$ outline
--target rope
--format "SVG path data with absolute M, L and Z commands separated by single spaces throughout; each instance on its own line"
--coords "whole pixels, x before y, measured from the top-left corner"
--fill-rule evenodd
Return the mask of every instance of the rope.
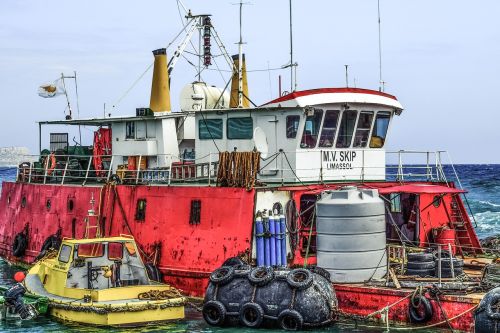
M 250 189 L 254 187 L 257 180 L 257 175 L 260 164 L 260 152 L 226 152 L 219 152 L 219 165 L 217 177 L 217 185 L 224 187 L 243 187 Z

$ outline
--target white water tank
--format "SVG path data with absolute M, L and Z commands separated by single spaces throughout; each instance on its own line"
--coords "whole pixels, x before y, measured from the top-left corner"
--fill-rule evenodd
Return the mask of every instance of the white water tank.
M 229 107 L 230 94 L 226 90 L 222 95 L 223 89 L 212 86 L 208 86 L 205 82 L 195 82 L 185 86 L 181 91 L 180 96 L 180 106 L 182 111 L 197 111 L 207 109 L 220 109 Z
M 317 265 L 329 271 L 331 275 L 332 282 L 343 283 L 350 283 L 363 282 L 372 278 L 382 278 L 387 272 L 385 206 L 376 189 L 359 189 L 350 185 L 339 190 L 323 192 L 321 197 L 316 204 L 317 226 Z

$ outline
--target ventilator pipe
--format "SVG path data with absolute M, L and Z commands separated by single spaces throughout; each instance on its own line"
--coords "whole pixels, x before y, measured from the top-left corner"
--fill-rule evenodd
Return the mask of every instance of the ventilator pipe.
M 162 48 L 153 51 L 154 59 L 154 65 L 152 82 L 151 91 L 150 104 L 150 108 L 154 113 L 156 115 L 160 113 L 170 112 L 171 110 L 170 94 L 169 81 L 169 76 L 167 66 L 167 60 L 166 49 Z
M 230 107 L 233 108 L 249 108 L 248 91 L 248 85 L 246 67 L 245 55 L 243 53 L 242 57 L 241 78 L 242 82 L 241 87 L 241 93 L 239 90 L 239 75 L 238 71 L 239 65 L 239 55 L 232 55 L 235 70 L 233 72 L 231 84 Z

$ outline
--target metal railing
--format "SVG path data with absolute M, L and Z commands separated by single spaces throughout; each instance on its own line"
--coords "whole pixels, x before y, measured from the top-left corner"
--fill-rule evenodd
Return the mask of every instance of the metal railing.
M 17 180 L 21 182 L 36 183 L 83 184 L 104 182 L 114 180 L 127 184 L 141 184 L 206 183 L 210 185 L 216 182 L 218 167 L 218 153 L 210 153 L 193 160 L 181 160 L 175 155 L 136 156 L 135 167 L 123 162 L 123 156 L 113 155 L 91 156 L 74 155 L 24 156 L 29 162 L 21 163 L 17 170 Z M 360 150 L 362 163 L 345 170 L 337 170 L 334 175 L 324 168 L 323 153 L 319 150 L 320 157 L 304 167 L 297 168 L 296 157 L 303 154 L 318 154 L 318 151 L 279 152 L 262 161 L 257 177 L 262 182 L 283 184 L 288 183 L 321 183 L 325 181 L 355 181 L 378 180 L 401 181 L 416 180 L 438 182 L 447 182 L 447 177 L 442 162 L 443 151 L 396 151 L 386 152 L 385 165 L 375 166 L 371 163 L 366 163 L 365 150 Z M 459 184 L 459 179 L 450 160 L 451 171 L 449 174 L 456 177 Z

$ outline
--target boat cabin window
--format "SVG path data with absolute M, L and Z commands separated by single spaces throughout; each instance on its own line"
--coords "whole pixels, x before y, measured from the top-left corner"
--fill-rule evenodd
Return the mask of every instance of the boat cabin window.
M 353 146 L 355 148 L 364 148 L 367 146 L 369 135 L 370 130 L 372 125 L 374 112 L 370 111 L 364 111 L 360 113 L 357 125 Z
M 125 138 L 128 139 L 135 139 L 135 122 L 131 121 L 125 123 L 126 129 L 126 134 Z
M 319 143 L 319 147 L 332 147 L 334 142 L 338 121 L 338 119 L 340 112 L 339 110 L 327 110 L 325 114 L 324 120 Z
M 92 258 L 93 257 L 102 257 L 104 254 L 104 244 L 100 243 L 92 243 L 88 244 L 82 244 L 78 245 L 77 250 L 77 256 L 80 257 Z
M 399 193 L 390 193 L 391 212 L 401 212 L 401 194 Z
M 351 110 L 345 110 L 342 115 L 342 119 L 340 123 L 339 133 L 336 144 L 336 148 L 346 148 L 350 147 L 357 116 L 357 111 Z
M 138 121 L 137 123 L 136 121 L 136 139 L 145 139 L 146 137 L 146 122 L 142 121 Z
M 296 138 L 297 133 L 300 120 L 300 116 L 298 115 L 291 115 L 286 117 L 286 137 L 289 138 Z
M 61 262 L 66 263 L 69 261 L 71 252 L 71 246 L 63 244 L 61 247 L 61 248 L 58 259 Z
M 372 134 L 370 141 L 370 148 L 382 148 L 384 145 L 387 132 L 390 120 L 390 116 L 391 116 L 390 112 L 377 112 L 374 128 Z
M 199 119 L 199 139 L 201 140 L 222 139 L 223 127 L 223 123 L 222 119 Z
M 240 118 L 231 118 L 227 119 L 227 139 L 253 139 L 253 119 L 250 117 L 242 117 Z
M 109 242 L 108 245 L 108 259 L 113 260 L 122 259 L 123 257 L 123 243 L 119 242 Z
M 134 244 L 131 242 L 127 242 L 123 245 L 125 245 L 125 249 L 127 250 L 127 254 L 130 256 L 136 256 L 136 250 Z
M 315 148 L 317 141 L 321 124 L 323 114 L 323 110 L 318 109 L 314 109 L 313 113 L 307 116 L 304 126 L 302 137 L 300 145 L 301 148 Z

